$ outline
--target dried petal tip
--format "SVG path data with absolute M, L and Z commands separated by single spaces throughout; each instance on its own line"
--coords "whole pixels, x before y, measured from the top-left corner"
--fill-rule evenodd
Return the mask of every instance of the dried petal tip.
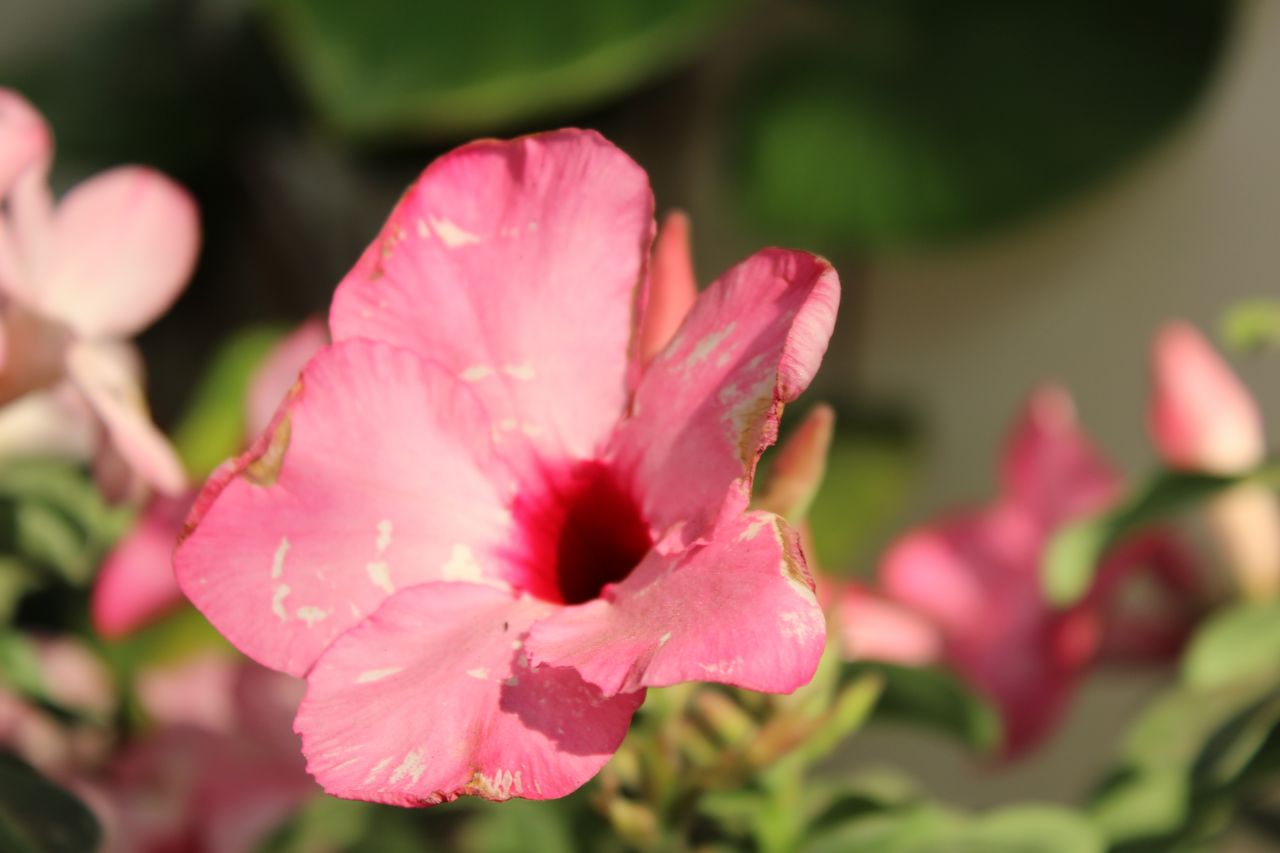
M 1163 460 L 1172 467 L 1226 475 L 1242 472 L 1259 464 L 1266 452 L 1260 414 L 1254 399 L 1235 374 L 1199 331 L 1185 322 L 1172 322 L 1164 326 L 1155 337 L 1151 358 L 1152 394 L 1148 416 L 1151 437 Z

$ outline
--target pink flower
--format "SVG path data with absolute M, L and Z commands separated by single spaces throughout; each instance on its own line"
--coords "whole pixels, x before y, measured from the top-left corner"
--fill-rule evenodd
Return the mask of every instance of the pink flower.
M 1170 322 L 1158 331 L 1151 353 L 1152 394 L 1148 420 L 1152 440 L 1166 463 L 1173 467 L 1226 475 L 1238 474 L 1259 465 L 1265 454 L 1265 443 L 1260 412 L 1252 396 L 1221 357 L 1195 328 L 1183 322 Z
M 1148 416 L 1150 436 L 1166 464 L 1174 468 L 1194 470 L 1227 476 L 1245 473 L 1261 464 L 1266 453 L 1262 416 L 1252 395 L 1223 359 L 1194 327 L 1180 321 L 1166 324 L 1157 334 L 1151 353 L 1152 394 Z M 1215 541 L 1242 594 L 1262 601 L 1280 595 L 1280 503 L 1269 487 L 1246 482 L 1231 489 L 1206 505 L 1206 516 Z
M 846 623 L 842 629 L 847 655 L 867 655 L 867 639 L 857 620 L 871 618 L 892 628 L 893 640 L 872 645 L 870 654 L 906 663 L 928 662 L 936 654 L 997 705 L 1005 722 L 1006 752 L 1015 753 L 1038 741 L 1056 720 L 1082 671 L 1105 649 L 1125 657 L 1149 657 L 1175 651 L 1187 628 L 1196 588 L 1195 578 L 1177 546 L 1162 534 L 1148 534 L 1125 543 L 1107 558 L 1086 600 L 1066 611 L 1053 610 L 1042 593 L 1040 570 L 1042 552 L 1051 534 L 1064 523 L 1110 506 L 1119 496 L 1121 481 L 1079 430 L 1070 398 L 1062 388 L 1046 387 L 1033 394 L 1006 444 L 1001 467 L 1002 494 L 986 508 L 960 512 L 904 535 L 889 548 L 880 565 L 880 596 L 855 587 L 845 592 L 840 607 Z M 1141 571 L 1148 572 L 1158 601 L 1142 615 L 1129 614 L 1119 590 Z
M 18 94 L 0 88 L 0 406 L 35 396 L 51 397 L 50 423 L 76 410 L 77 399 L 119 455 L 149 483 L 170 494 L 181 491 L 185 479 L 174 452 L 149 419 L 141 387 L 140 363 L 125 339 L 149 325 L 173 302 L 191 273 L 199 241 L 195 205 L 183 190 L 160 174 L 140 167 L 120 167 L 96 176 L 75 187 L 56 207 L 46 182 L 52 159 L 52 138 L 41 116 Z M 12 426 L 1 430 L 23 451 L 26 440 L 40 442 L 39 421 L 35 429 L 15 436 Z M 84 438 L 70 436 L 64 448 L 79 448 Z
M 195 502 L 196 492 L 191 491 L 178 497 L 156 495 L 148 502 L 136 524 L 120 541 L 104 561 L 96 578 L 91 601 L 91 614 L 95 630 L 107 638 L 122 637 L 181 603 L 184 599 L 173 574 L 172 553 L 185 520 Z M 323 322 L 311 319 L 278 343 L 258 368 L 248 388 L 246 403 L 246 441 L 266 429 L 276 406 L 282 401 L 308 359 L 329 341 Z
M 145 671 L 139 679 L 139 699 L 154 726 L 120 752 L 99 781 L 103 796 L 97 798 L 107 830 L 106 852 L 153 853 L 182 850 L 234 853 L 252 849 L 319 789 L 307 775 L 289 719 L 301 693 L 302 683 L 243 661 L 208 654 L 170 668 Z
M 838 301 L 838 278 L 826 262 L 803 253 L 768 249 L 734 267 L 701 294 L 667 345 L 646 365 L 634 330 L 649 326 L 650 292 L 672 288 L 663 266 L 646 275 L 654 203 L 643 170 L 596 133 L 568 130 L 509 141 L 467 144 L 430 165 L 335 294 L 329 321 L 336 343 L 313 358 L 267 433 L 241 459 L 220 469 L 203 490 L 174 563 L 182 590 L 232 642 L 265 665 L 308 678 L 296 722 L 311 773 L 334 795 L 406 805 L 431 804 L 471 793 L 492 799 L 560 797 L 583 784 L 615 751 L 647 687 L 707 679 L 765 691 L 789 691 L 810 679 L 825 641 L 823 620 L 795 535 L 779 517 L 746 509 L 756 460 L 775 435 L 782 406 L 808 386 L 827 344 Z

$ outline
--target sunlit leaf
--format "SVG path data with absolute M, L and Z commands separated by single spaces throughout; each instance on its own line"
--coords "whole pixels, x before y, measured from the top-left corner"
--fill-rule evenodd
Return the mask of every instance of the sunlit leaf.
M 1218 614 L 1198 631 L 1182 661 L 1182 679 L 1192 687 L 1211 688 L 1274 672 L 1280 672 L 1280 602 L 1242 604 Z
M 1239 302 L 1230 306 L 1220 319 L 1219 327 L 1221 336 L 1227 345 L 1239 351 L 1254 351 L 1280 347 L 1280 301 L 1268 299 L 1254 299 Z

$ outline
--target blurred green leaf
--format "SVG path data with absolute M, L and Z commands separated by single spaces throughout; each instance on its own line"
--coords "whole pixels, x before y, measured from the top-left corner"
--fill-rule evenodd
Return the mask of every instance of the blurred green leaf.
M 967 817 L 933 805 L 918 803 L 907 807 L 857 814 L 834 829 L 819 833 L 804 849 L 808 853 L 863 853 L 1012 853 L 1102 853 L 1106 844 L 1100 832 L 1087 817 L 1064 807 L 1038 804 L 1025 804 L 997 810 L 974 817 Z
M 258 847 L 258 853 L 340 853 L 349 849 L 365 836 L 369 829 L 373 812 L 378 807 L 370 803 L 344 800 L 324 795 L 316 795 L 282 827 Z
M 825 572 L 843 575 L 855 569 L 859 559 L 870 552 L 880 536 L 884 536 L 905 505 L 917 468 L 918 459 L 912 430 L 907 424 L 875 424 L 863 422 L 857 414 L 841 410 L 837 419 L 837 430 L 828 459 L 826 475 L 809 511 L 808 520 L 819 567 Z
M 1280 301 L 1268 299 L 1253 299 L 1235 303 L 1225 311 L 1219 322 L 1219 333 L 1228 346 L 1239 351 L 1249 352 L 1280 347 Z
M 208 364 L 192 396 L 185 414 L 173 432 L 173 442 L 188 472 L 196 479 L 204 478 L 223 461 L 241 452 L 246 440 L 246 403 L 247 389 L 255 371 L 284 332 L 279 328 L 257 327 L 238 332 L 219 347 Z
M 563 0 L 553 4 L 498 0 L 476 7 L 440 0 L 385 0 L 357 5 L 341 0 L 271 0 L 266 5 L 269 22 L 323 117 L 341 130 L 358 135 L 462 134 L 488 131 L 556 111 L 593 104 L 635 86 L 692 55 L 697 47 L 746 4 L 738 0 Z
M 1141 772 L 1128 768 L 1113 775 L 1091 798 L 1090 811 L 1095 822 L 1112 842 L 1120 842 L 1138 838 L 1167 835 L 1186 821 L 1190 795 L 1190 782 L 1186 773 L 1179 769 L 1171 770 L 1167 769 Z
M 887 663 L 866 661 L 845 664 L 846 680 L 860 679 L 874 673 L 882 679 L 880 698 L 872 713 L 872 721 L 881 720 L 927 727 L 956 738 L 962 743 L 983 751 L 993 750 L 1000 743 L 1001 727 L 998 715 L 992 705 L 948 672 L 937 668 L 901 666 Z
M 0 684 L 17 693 L 31 697 L 43 697 L 46 693 L 38 655 L 34 645 L 27 635 L 12 630 L 0 629 Z
M 1242 604 L 1217 614 L 1198 630 L 1182 661 L 1182 678 L 1189 686 L 1200 688 L 1211 688 L 1280 671 L 1280 602 Z
M 998 810 L 979 819 L 974 825 L 959 848 L 954 848 L 986 853 L 1022 853 L 1027 850 L 1042 853 L 1103 853 L 1105 843 L 1102 834 L 1087 818 L 1076 812 L 1060 806 L 1024 804 Z
M 97 849 L 101 836 L 97 823 L 90 811 L 68 792 L 50 782 L 23 762 L 5 753 L 0 753 L 0 849 L 8 853 L 82 853 Z
M 28 458 L 0 463 L 0 558 L 35 572 L 54 576 L 71 585 L 84 585 L 91 579 L 103 554 L 120 535 L 131 516 L 130 509 L 107 506 L 87 473 L 80 466 L 64 460 Z
M 1042 568 L 1046 594 L 1050 601 L 1059 606 L 1068 606 L 1078 601 L 1088 590 L 1104 554 L 1124 537 L 1151 523 L 1165 519 L 1202 502 L 1239 480 L 1202 474 L 1165 471 L 1159 474 L 1133 493 L 1115 509 L 1065 525 L 1052 537 L 1045 551 Z M 1257 476 L 1272 477 L 1275 472 L 1267 470 Z
M 465 853 L 526 853 L 534 838 L 539 853 L 573 853 L 576 849 L 570 824 L 571 812 L 558 801 L 546 802 L 513 800 L 500 804 L 479 804 L 460 830 L 458 848 Z
M 774 234 L 834 248 L 853 242 L 870 248 L 922 244 L 964 236 L 1013 222 L 1054 205 L 1109 176 L 1169 131 L 1189 111 L 1217 63 L 1229 20 L 1230 4 L 1209 0 L 1040 0 L 992 0 L 978 4 L 931 0 L 832 0 L 827 15 L 791 47 L 773 53 L 740 82 L 736 104 L 737 126 L 731 134 L 733 175 L 745 177 L 741 189 L 748 207 Z

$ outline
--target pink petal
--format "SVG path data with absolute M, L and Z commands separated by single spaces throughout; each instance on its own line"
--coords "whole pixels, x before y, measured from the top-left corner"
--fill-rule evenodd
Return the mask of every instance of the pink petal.
M 744 508 L 756 463 L 763 450 L 774 441 L 783 405 L 802 393 L 816 371 L 833 328 L 839 296 L 838 276 L 826 261 L 808 254 L 774 249 L 761 252 L 733 268 L 702 293 L 676 336 L 646 370 L 635 395 L 630 418 L 620 426 L 609 451 L 639 497 L 644 515 L 663 539 L 672 532 L 685 544 L 701 537 L 724 507 L 732 514 Z
M 510 482 L 493 453 L 490 422 L 471 389 L 439 366 L 405 350 L 367 341 L 350 341 L 324 349 L 312 359 L 271 427 L 244 456 L 216 471 L 200 495 L 189 522 L 191 531 L 175 553 L 176 576 L 184 592 L 224 635 L 248 655 L 273 668 L 302 676 L 332 640 L 373 612 L 395 590 L 438 579 L 481 581 L 496 578 L 514 529 L 504 501 Z
M 150 501 L 132 530 L 117 544 L 104 562 L 96 578 L 91 600 L 91 614 L 95 630 L 107 638 L 119 638 L 133 631 L 179 604 L 183 598 L 173 574 L 172 555 L 185 518 L 194 500 L 194 493 L 177 498 L 157 497 Z
M 461 147 L 432 163 L 404 196 L 381 233 L 337 290 L 329 319 L 335 340 L 362 337 L 407 346 L 439 362 L 475 388 L 504 435 L 509 457 L 528 441 L 545 458 L 588 458 L 595 455 L 623 408 L 626 393 L 627 355 L 636 285 L 642 280 L 652 231 L 652 199 L 645 174 L 631 159 L 594 132 L 567 130 L 504 142 L 482 141 Z
M 941 655 L 942 639 L 937 629 L 927 620 L 914 612 L 856 584 L 849 584 L 839 595 L 836 606 L 842 655 L 849 660 L 879 660 L 910 666 L 923 666 L 937 661 Z
M 246 406 L 247 434 L 255 438 L 270 424 L 272 417 L 294 384 L 307 361 L 329 342 L 328 328 L 323 321 L 313 318 L 306 321 L 274 346 L 254 374 L 248 388 Z
M 74 188 L 59 204 L 54 215 L 52 255 L 38 294 L 44 312 L 65 322 L 81 334 L 92 336 L 128 336 L 151 324 L 171 305 L 188 281 L 194 266 L 199 240 L 198 216 L 193 200 L 182 188 L 158 172 L 138 167 L 122 167 L 97 175 Z
M 138 377 L 131 364 L 136 358 L 126 345 L 83 342 L 72 345 L 67 352 L 66 363 L 69 376 L 103 422 L 113 445 L 130 465 L 149 483 L 166 495 L 179 495 L 186 489 L 186 478 L 180 462 L 164 435 L 151 422 Z
M 752 512 L 724 521 L 710 542 L 676 557 L 665 557 L 654 550 L 630 576 L 591 602 L 563 609 L 534 625 L 527 646 L 532 660 L 539 665 L 571 668 L 609 695 L 689 681 L 713 681 L 765 692 L 787 693 L 810 680 L 825 644 L 825 624 L 796 535 L 781 518 L 765 512 Z
M 0 88 L 0 200 L 4 197 L 19 175 L 34 165 L 47 164 L 52 156 L 52 135 L 42 116 L 27 100 L 13 90 Z
M 243 664 L 223 653 L 207 653 L 174 665 L 148 668 L 137 675 L 135 684 L 140 705 L 153 723 L 163 726 L 192 726 L 230 735 L 235 733 L 237 725 L 234 688 Z M 280 726 L 280 733 L 288 730 L 288 724 Z
M 1121 484 L 1118 476 L 1079 427 L 1071 397 L 1063 387 L 1051 385 L 1037 389 L 1029 398 L 1015 423 L 1004 448 L 1001 471 L 1003 487 L 1007 498 L 1035 513 L 1051 528 L 1062 522 L 1100 509 L 1118 497 Z
M 1102 635 L 1099 639 L 1102 654 L 1109 659 L 1127 661 L 1158 661 L 1172 659 L 1180 651 L 1207 605 L 1207 595 L 1190 552 L 1167 530 L 1155 529 L 1127 539 L 1106 556 L 1088 596 L 1080 607 L 1098 609 Z
M 674 335 L 695 302 L 698 291 L 691 257 L 688 216 L 680 211 L 672 211 L 664 219 L 655 243 L 647 299 L 640 326 L 639 361 L 645 365 L 662 350 Z
M 520 646 L 528 627 L 555 606 L 479 585 L 434 583 L 399 592 L 370 618 L 338 639 L 319 659 L 308 679 L 308 692 L 296 719 L 310 771 L 328 792 L 337 796 L 402 805 L 427 805 L 469 794 L 499 801 L 513 797 L 544 799 L 568 795 L 595 774 L 618 748 L 643 692 L 606 699 L 569 669 L 530 669 Z
M 1258 465 L 1265 455 L 1265 441 L 1260 413 L 1252 396 L 1232 370 L 1197 330 L 1185 322 L 1165 324 L 1156 336 L 1151 357 L 1152 395 L 1148 416 L 1149 429 L 1153 442 L 1167 464 L 1173 467 L 1227 475 L 1240 473 Z

